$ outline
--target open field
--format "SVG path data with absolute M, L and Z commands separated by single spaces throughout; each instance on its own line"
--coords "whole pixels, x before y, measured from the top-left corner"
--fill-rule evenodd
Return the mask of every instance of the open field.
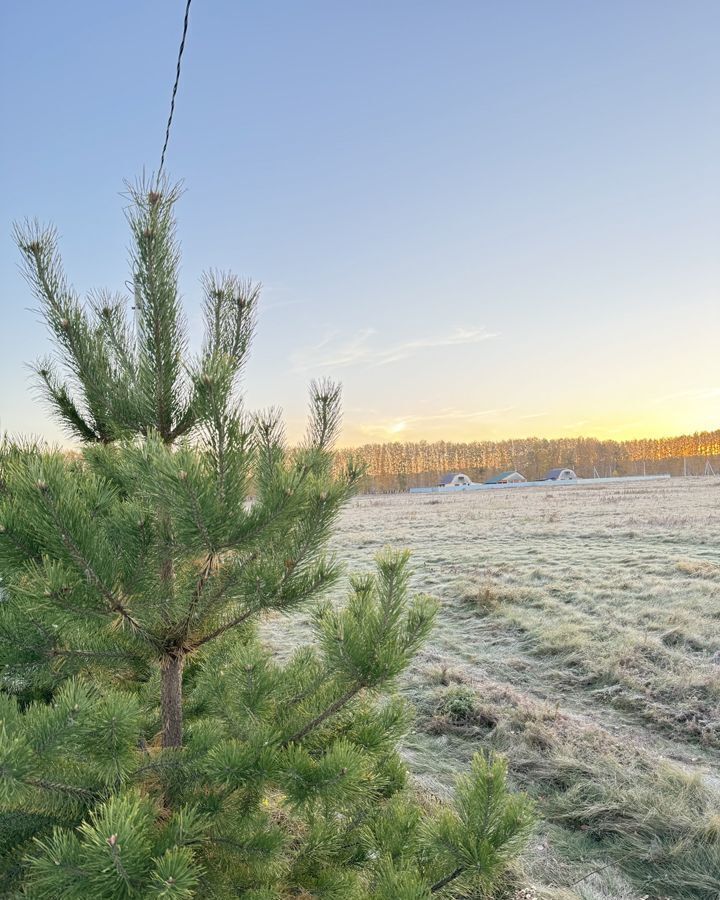
M 720 479 L 690 478 L 666 482 L 460 494 L 357 498 L 345 512 L 332 546 L 352 571 L 369 568 L 375 551 L 389 544 L 413 549 L 416 589 L 438 596 L 442 605 L 434 635 L 401 687 L 417 708 L 416 726 L 406 741 L 407 757 L 422 787 L 442 795 L 478 748 L 507 753 L 514 782 L 536 797 L 541 823 L 522 863 L 519 880 L 539 897 L 632 900 L 643 898 L 720 898 Z M 271 622 L 272 639 L 280 644 L 297 640 L 303 622 Z

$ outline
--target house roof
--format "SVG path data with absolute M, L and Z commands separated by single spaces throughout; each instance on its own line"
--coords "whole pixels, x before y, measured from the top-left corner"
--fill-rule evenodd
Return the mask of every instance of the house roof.
M 544 480 L 555 480 L 559 478 L 560 474 L 564 471 L 568 471 L 574 474 L 573 470 L 568 467 L 558 467 L 550 470 L 547 473 Z
M 455 472 L 453 473 L 448 473 L 444 475 L 439 479 L 438 484 L 441 485 L 446 485 L 451 484 L 454 479 L 464 473 Z
M 498 474 L 485 481 L 485 484 L 496 484 L 500 483 L 505 480 L 510 476 L 516 474 L 521 474 L 514 470 L 510 470 Z

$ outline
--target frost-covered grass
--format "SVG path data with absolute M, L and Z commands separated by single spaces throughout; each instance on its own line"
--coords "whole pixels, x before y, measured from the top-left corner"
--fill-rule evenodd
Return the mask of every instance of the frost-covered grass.
M 720 898 L 720 479 L 689 479 L 652 483 L 490 492 L 456 495 L 400 495 L 357 498 L 345 512 L 332 547 L 352 571 L 370 568 L 373 552 L 389 544 L 413 549 L 416 588 L 435 595 L 443 602 L 433 638 L 401 686 L 418 710 L 417 725 L 405 744 L 408 760 L 422 788 L 442 795 L 478 748 L 507 753 L 515 782 L 536 796 L 542 823 L 526 854 L 522 876 L 539 897 L 634 900 L 645 897 Z M 304 623 L 293 620 L 271 624 L 272 640 L 288 646 L 298 639 Z

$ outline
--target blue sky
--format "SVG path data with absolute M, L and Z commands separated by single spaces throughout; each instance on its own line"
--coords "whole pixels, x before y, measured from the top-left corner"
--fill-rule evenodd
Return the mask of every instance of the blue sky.
M 584 434 L 612 437 L 674 433 L 720 427 L 720 54 L 720 3 L 696 1 L 519 2 L 243 2 L 194 0 L 167 169 L 187 187 L 178 209 L 183 255 L 181 286 L 196 341 L 202 269 L 231 268 L 266 285 L 258 335 L 247 377 L 248 404 L 283 406 L 292 437 L 301 432 L 308 379 L 327 373 L 343 380 L 345 391 L 345 443 L 393 439 L 466 439 Z M 182 0 L 114 3 L 14 1 L 0 10 L 1 171 L 0 264 L 0 428 L 57 439 L 60 433 L 34 398 L 24 365 L 48 349 L 9 235 L 12 220 L 34 215 L 58 225 L 67 274 L 82 294 L 92 287 L 122 288 L 128 274 L 122 181 L 158 166 L 184 6 Z

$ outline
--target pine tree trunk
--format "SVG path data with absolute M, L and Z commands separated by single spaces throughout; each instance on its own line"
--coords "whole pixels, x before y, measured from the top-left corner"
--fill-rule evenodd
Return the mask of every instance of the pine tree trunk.
M 162 748 L 178 748 L 182 746 L 183 717 L 182 698 L 182 680 L 184 661 L 184 654 L 164 656 L 161 662 L 161 699 L 162 731 Z

